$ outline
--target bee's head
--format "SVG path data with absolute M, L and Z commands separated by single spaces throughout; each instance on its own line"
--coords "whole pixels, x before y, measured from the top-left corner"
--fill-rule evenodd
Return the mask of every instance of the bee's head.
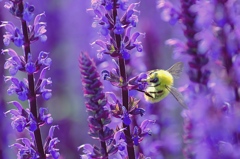
M 154 73 L 151 73 L 147 79 L 147 82 L 150 84 L 155 84 L 153 85 L 158 84 L 160 83 L 160 82 L 157 72 L 152 72 Z

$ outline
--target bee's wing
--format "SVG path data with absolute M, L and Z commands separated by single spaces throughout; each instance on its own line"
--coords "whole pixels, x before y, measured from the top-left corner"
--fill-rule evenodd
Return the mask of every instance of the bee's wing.
M 174 78 L 179 78 L 180 75 L 182 71 L 183 67 L 183 63 L 182 62 L 178 62 L 176 63 L 167 70 Z
M 181 105 L 182 106 L 186 109 L 188 109 L 187 105 L 185 104 L 183 95 L 175 88 L 174 87 L 170 87 L 166 86 L 166 88 L 175 98 Z

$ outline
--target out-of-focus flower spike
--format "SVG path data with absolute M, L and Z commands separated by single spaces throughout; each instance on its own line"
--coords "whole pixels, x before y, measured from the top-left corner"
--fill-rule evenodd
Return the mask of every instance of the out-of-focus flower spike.
M 4 7 L 4 8 L 9 9 L 13 6 L 13 2 L 9 1 L 10 2 L 5 2 Z M 2 1 L 3 0 L 1 0 L 1 1 Z
M 181 17 L 181 13 L 175 8 L 171 2 L 163 0 L 160 0 L 158 6 L 156 7 L 161 8 L 163 8 L 162 17 L 163 20 L 168 22 L 172 25 L 174 25 Z
M 147 133 L 150 129 L 147 127 L 151 124 L 157 123 L 155 122 L 157 121 L 145 119 L 141 124 L 140 127 L 143 132 L 147 131 Z
M 173 46 L 174 50 L 173 49 L 174 56 L 176 59 L 180 58 L 183 54 L 187 54 L 187 52 L 188 46 L 182 41 L 178 39 L 169 39 L 164 43 L 167 45 Z

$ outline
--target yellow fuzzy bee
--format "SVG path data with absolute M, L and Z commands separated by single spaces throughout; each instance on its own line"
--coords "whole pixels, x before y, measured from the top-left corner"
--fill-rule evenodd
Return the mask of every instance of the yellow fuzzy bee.
M 148 74 L 146 81 L 145 79 L 144 81 L 148 83 L 148 85 L 145 91 L 145 99 L 151 103 L 155 103 L 160 101 L 164 98 L 170 93 L 174 96 L 179 103 L 185 108 L 187 108 L 186 104 L 184 103 L 184 99 L 182 95 L 177 89 L 173 87 L 174 79 L 175 78 L 179 78 L 183 68 L 183 63 L 181 62 L 177 62 L 171 67 L 167 70 L 163 70 L 159 69 L 149 71 Z

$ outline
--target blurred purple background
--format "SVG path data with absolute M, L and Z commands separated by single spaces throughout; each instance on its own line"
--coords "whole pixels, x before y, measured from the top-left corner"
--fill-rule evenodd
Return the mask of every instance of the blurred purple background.
M 39 98 L 38 103 L 48 108 L 54 120 L 54 124 L 59 125 L 60 129 L 55 131 L 55 135 L 61 140 L 57 147 L 60 149 L 61 157 L 66 159 L 79 158 L 80 152 L 76 151 L 78 146 L 85 143 L 92 143 L 97 142 L 88 136 L 87 114 L 85 108 L 82 90 L 82 83 L 80 80 L 80 73 L 78 67 L 78 58 L 80 51 L 87 51 L 92 58 L 96 59 L 96 63 L 102 63 L 96 57 L 96 48 L 89 45 L 98 38 L 98 29 L 91 27 L 93 20 L 90 14 L 86 11 L 90 6 L 90 1 L 79 0 L 57 1 L 42 0 L 40 1 L 33 0 L 29 2 L 35 6 L 35 15 L 45 11 L 46 15 L 42 20 L 47 22 L 47 32 L 48 40 L 44 43 L 36 42 L 31 47 L 32 53 L 36 55 L 41 51 L 50 52 L 50 56 L 53 61 L 50 71 L 47 72 L 47 76 L 51 77 L 53 82 L 52 86 L 53 94 L 52 98 L 48 101 L 44 101 Z M 154 154 L 156 158 L 170 158 L 178 159 L 182 158 L 182 128 L 183 122 L 181 116 L 181 109 L 179 105 L 172 96 L 169 96 L 157 104 L 152 105 L 142 102 L 141 107 L 146 108 L 146 115 L 142 117 L 138 116 L 137 123 L 146 118 L 157 120 L 157 124 L 153 128 L 153 135 L 144 139 L 141 146 L 146 156 L 150 156 Z M 183 39 L 181 27 L 177 26 L 172 26 L 162 20 L 160 12 L 156 7 L 156 0 L 146 1 L 142 0 L 138 9 L 140 12 L 137 30 L 146 33 L 146 37 L 142 39 L 144 51 L 137 65 L 142 67 L 137 68 L 139 72 L 159 68 L 167 69 L 176 62 L 173 58 L 172 48 L 164 44 L 166 40 L 173 37 Z M 0 78 L 0 105 L 0 116 L 1 122 L 0 133 L 1 137 L 0 150 L 0 158 L 6 159 L 11 158 L 15 158 L 15 150 L 7 147 L 15 142 L 15 139 L 21 135 L 11 128 L 9 117 L 4 117 L 4 112 L 14 106 L 5 104 L 11 100 L 16 99 L 16 96 L 7 96 L 5 93 L 9 85 L 4 83 L 3 78 Z M 0 2 L 0 21 L 11 20 L 18 24 L 19 22 L 10 15 L 7 10 L 3 8 L 4 2 Z M 175 82 L 176 87 L 182 86 L 189 81 L 184 72 L 180 79 Z M 0 70 L 1 77 L 9 74 L 3 68 L 5 56 L 1 54 L 0 59 L 1 63 Z M 50 126 L 42 126 L 42 133 L 44 138 L 47 134 Z M 22 53 L 22 50 L 11 45 L 17 52 Z M 0 44 L 1 48 L 6 48 L 1 39 Z M 5 30 L 4 29 L 0 28 L 0 38 Z M 26 107 L 28 102 L 20 102 Z M 139 93 L 139 97 L 143 98 L 143 94 Z M 19 72 L 19 76 L 23 75 Z

